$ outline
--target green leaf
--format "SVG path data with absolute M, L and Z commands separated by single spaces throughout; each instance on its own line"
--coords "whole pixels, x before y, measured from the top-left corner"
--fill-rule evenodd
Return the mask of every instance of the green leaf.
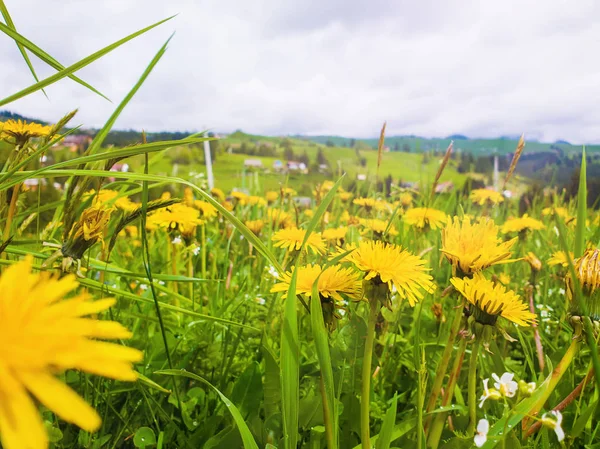
M 156 437 L 154 432 L 151 428 L 147 427 L 140 427 L 136 432 L 134 436 L 133 441 L 135 447 L 140 448 L 146 448 L 147 446 L 156 445 Z
M 52 75 L 0 101 L 0 106 L 4 106 L 52 84 L 70 75 L 112 51 L 120 46 L 133 39 L 160 25 L 173 18 L 175 16 L 171 16 L 132 34 L 86 57 L 72 65 L 63 69 Z
M 389 449 L 392 441 L 392 436 L 396 418 L 397 410 L 397 395 L 395 395 L 388 409 L 384 418 L 383 422 L 376 445 L 376 449 Z
M 156 371 L 155 374 L 169 375 L 172 376 L 184 377 L 198 381 L 210 387 L 216 392 L 231 414 L 239 430 L 243 443 L 245 449 L 259 449 L 246 423 L 237 407 L 218 389 L 205 379 L 193 373 L 183 370 L 172 370 L 166 370 Z

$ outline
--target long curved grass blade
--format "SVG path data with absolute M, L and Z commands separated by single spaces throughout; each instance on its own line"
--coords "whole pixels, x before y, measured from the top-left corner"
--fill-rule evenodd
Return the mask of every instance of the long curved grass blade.
M 136 83 L 121 102 L 103 126 L 96 135 L 86 151 L 86 155 L 92 155 L 99 149 L 119 116 L 130 101 L 137 92 L 166 51 L 168 44 L 174 35 L 171 35 L 159 50 L 144 71 Z
M 258 447 L 251 432 L 243 418 L 238 408 L 217 388 L 205 379 L 195 374 L 185 370 L 171 370 L 162 370 L 154 372 L 154 374 L 184 377 L 200 382 L 208 386 L 216 392 L 231 414 L 236 424 L 241 436 L 244 449 L 258 449 Z
M 175 146 L 186 145 L 203 142 L 206 138 L 201 137 L 189 139 L 189 138 L 174 141 L 164 141 L 148 143 L 125 148 L 108 152 L 104 152 L 56 163 L 39 169 L 34 171 L 22 171 L 18 175 L 11 178 L 10 181 L 0 185 L 0 190 L 6 189 L 22 182 L 27 178 L 48 176 L 46 173 L 67 167 L 79 166 L 87 163 L 120 158 L 124 159 L 142 154 L 151 153 L 162 151 Z M 96 171 L 98 176 L 103 176 L 118 177 L 116 172 L 108 171 L 101 171 Z M 86 170 L 79 170 L 83 176 L 87 175 Z M 70 170 L 68 175 L 74 174 L 76 170 Z M 155 180 L 162 179 L 166 178 L 157 176 Z M 125 179 L 133 179 L 131 178 L 125 177 Z M 134 173 L 125 173 L 131 175 Z
M 66 69 L 66 68 L 50 55 L 18 32 L 14 26 L 10 24 L 3 10 L 2 12 L 8 26 L 0 23 L 0 30 L 15 41 L 18 47 L 31 70 L 36 82 L 40 82 L 34 71 L 27 54 L 25 48 L 30 51 L 44 62 L 58 71 Z M 95 93 L 109 101 L 109 98 L 95 88 L 71 73 L 68 77 Z M 4 3 L 0 0 L 0 9 Z
M 586 153 L 584 147 L 582 155 L 577 201 L 577 219 L 575 235 L 574 257 L 577 258 L 581 257 L 585 248 L 585 236 L 587 213 L 587 200 L 586 159 Z
M 9 13 L 3 0 L 0 0 L 0 11 L 6 23 L 6 25 L 0 22 L 0 29 L 10 36 L 10 33 L 13 32 L 17 35 L 16 27 Z M 16 44 L 18 49 L 27 65 L 35 81 L 39 83 L 39 79 L 32 64 L 26 51 L 22 43 L 15 39 Z M 46 91 L 42 90 L 47 99 L 48 97 Z M 3 28 L 7 28 L 8 32 L 3 30 Z
M 167 310 L 180 313 L 200 320 L 210 321 L 230 326 L 241 327 L 256 332 L 260 332 L 262 331 L 251 326 L 239 323 L 225 319 L 199 313 L 180 307 L 169 304 L 159 301 L 159 305 L 162 310 Z M 115 296 L 129 299 L 138 302 L 146 304 L 154 304 L 153 300 L 103 284 L 99 282 L 89 279 L 78 279 L 79 283 L 91 289 L 107 292 Z
M 172 16 L 140 30 L 94 53 L 46 78 L 14 94 L 7 97 L 0 101 L 0 106 L 3 106 L 46 87 L 68 76 L 88 65 L 122 45 L 173 18 Z
M 323 398 L 324 404 L 324 416 L 326 427 L 326 432 L 328 443 L 328 449 L 336 449 L 338 446 L 337 406 L 335 392 L 335 388 L 329 344 L 329 335 L 325 325 L 320 297 L 318 288 L 319 276 L 315 281 L 312 288 L 312 293 L 310 302 L 311 328 L 320 368 L 323 387 L 325 393 Z

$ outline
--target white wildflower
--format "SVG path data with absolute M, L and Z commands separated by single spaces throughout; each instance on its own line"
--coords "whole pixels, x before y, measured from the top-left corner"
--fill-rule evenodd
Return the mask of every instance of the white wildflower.
M 492 376 L 495 381 L 494 386 L 504 397 L 514 397 L 518 389 L 518 383 L 513 380 L 514 374 L 512 373 L 506 372 L 499 377 L 493 372 Z
M 561 426 L 562 420 L 562 415 L 560 411 L 556 410 L 553 410 L 548 413 L 544 413 L 541 418 L 541 421 L 543 425 L 548 427 L 553 430 L 556 434 L 558 441 L 560 442 L 564 439 L 565 435 L 564 431 Z
M 502 396 L 498 390 L 493 388 L 491 389 L 488 388 L 489 378 L 487 378 L 483 380 L 484 392 L 480 399 L 479 407 L 482 408 L 484 403 L 487 399 L 491 399 L 496 400 L 500 399 Z
M 487 419 L 480 419 L 477 426 L 477 430 L 476 434 L 474 438 L 474 442 L 477 447 L 482 447 L 487 440 L 487 435 L 489 431 L 489 423 Z

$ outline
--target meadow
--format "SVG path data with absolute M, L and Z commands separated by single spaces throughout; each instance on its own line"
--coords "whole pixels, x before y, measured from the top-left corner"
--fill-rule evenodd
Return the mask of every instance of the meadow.
M 451 146 L 443 157 L 423 163 L 421 156 L 383 152 L 385 137 L 382 132 L 378 151 L 364 152 L 370 174 L 363 187 L 349 188 L 357 173 L 354 150 L 339 148 L 329 162 L 334 168 L 341 159 L 341 174 L 301 179 L 257 173 L 242 187 L 239 167 L 246 155 L 222 153 L 216 161 L 217 188 L 207 189 L 197 166 L 173 174 L 171 156 L 202 145 L 209 137 L 197 133 L 179 140 L 146 142 L 124 147 L 104 146 L 107 135 L 166 50 L 166 42 L 83 154 L 43 164 L 43 156 L 79 127 L 75 110 L 50 126 L 13 120 L 1 123 L 0 136 L 7 154 L 0 173 L 0 340 L 0 445 L 4 448 L 207 448 L 284 449 L 495 448 L 599 448 L 598 394 L 600 385 L 599 334 L 599 213 L 587 207 L 586 156 L 582 157 L 577 198 L 567 199 L 563 192 L 548 188 L 524 204 L 503 194 L 527 145 L 519 140 L 510 169 L 503 174 L 500 189 L 470 187 L 467 175 L 457 173 L 450 162 Z M 57 72 L 0 101 L 2 107 L 65 78 L 100 93 L 74 73 L 94 60 L 163 23 L 154 24 L 66 68 L 16 30 L 2 1 L 2 30 L 22 50 L 26 63 L 30 52 Z M 407 178 L 418 174 L 419 188 L 395 188 L 386 195 L 374 187 L 385 177 Z M 436 186 L 451 179 L 457 188 L 436 194 Z M 300 189 L 311 203 L 296 204 Z M 110 170 L 126 161 L 132 171 Z M 312 159 L 319 147 L 304 143 Z

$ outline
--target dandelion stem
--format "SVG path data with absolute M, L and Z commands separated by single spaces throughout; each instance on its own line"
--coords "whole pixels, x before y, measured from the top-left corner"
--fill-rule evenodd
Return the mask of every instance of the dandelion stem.
M 13 190 L 10 204 L 7 217 L 3 235 L 3 240 L 6 241 L 10 235 L 10 231 L 12 223 L 16 209 L 17 201 L 20 192 L 21 184 L 17 184 Z
M 469 418 L 469 422 L 467 430 L 467 434 L 470 436 L 474 435 L 476 423 L 477 399 L 476 393 L 477 387 L 477 362 L 480 344 L 480 338 L 475 338 L 473 342 L 469 363 L 468 384 L 468 398 Z
M 442 402 L 442 407 L 449 405 L 452 401 L 455 387 L 458 378 L 463 364 L 467 341 L 467 338 L 462 338 L 460 341 L 448 382 Z M 448 413 L 447 412 L 443 412 L 437 414 L 430 430 L 428 440 L 428 447 L 435 449 L 437 449 Z
M 326 436 L 327 444 L 328 449 L 336 449 L 333 425 L 329 418 L 330 414 L 329 405 L 326 395 L 324 381 L 322 375 L 320 378 L 320 390 L 322 398 L 323 410 L 324 423 L 326 432 Z
M 431 412 L 434 408 L 436 404 L 450 360 L 455 340 L 461 325 L 463 314 L 463 301 L 461 300 L 456 310 L 451 326 L 449 336 L 436 372 L 436 376 L 433 383 L 432 388 L 427 405 L 427 413 Z M 430 414 L 425 426 L 427 428 L 432 418 Z
M 370 308 L 363 360 L 362 371 L 361 413 L 361 440 L 363 449 L 372 449 L 370 439 L 370 393 L 371 367 L 373 348 L 375 336 L 375 328 L 379 310 L 379 302 L 377 298 L 369 300 Z

